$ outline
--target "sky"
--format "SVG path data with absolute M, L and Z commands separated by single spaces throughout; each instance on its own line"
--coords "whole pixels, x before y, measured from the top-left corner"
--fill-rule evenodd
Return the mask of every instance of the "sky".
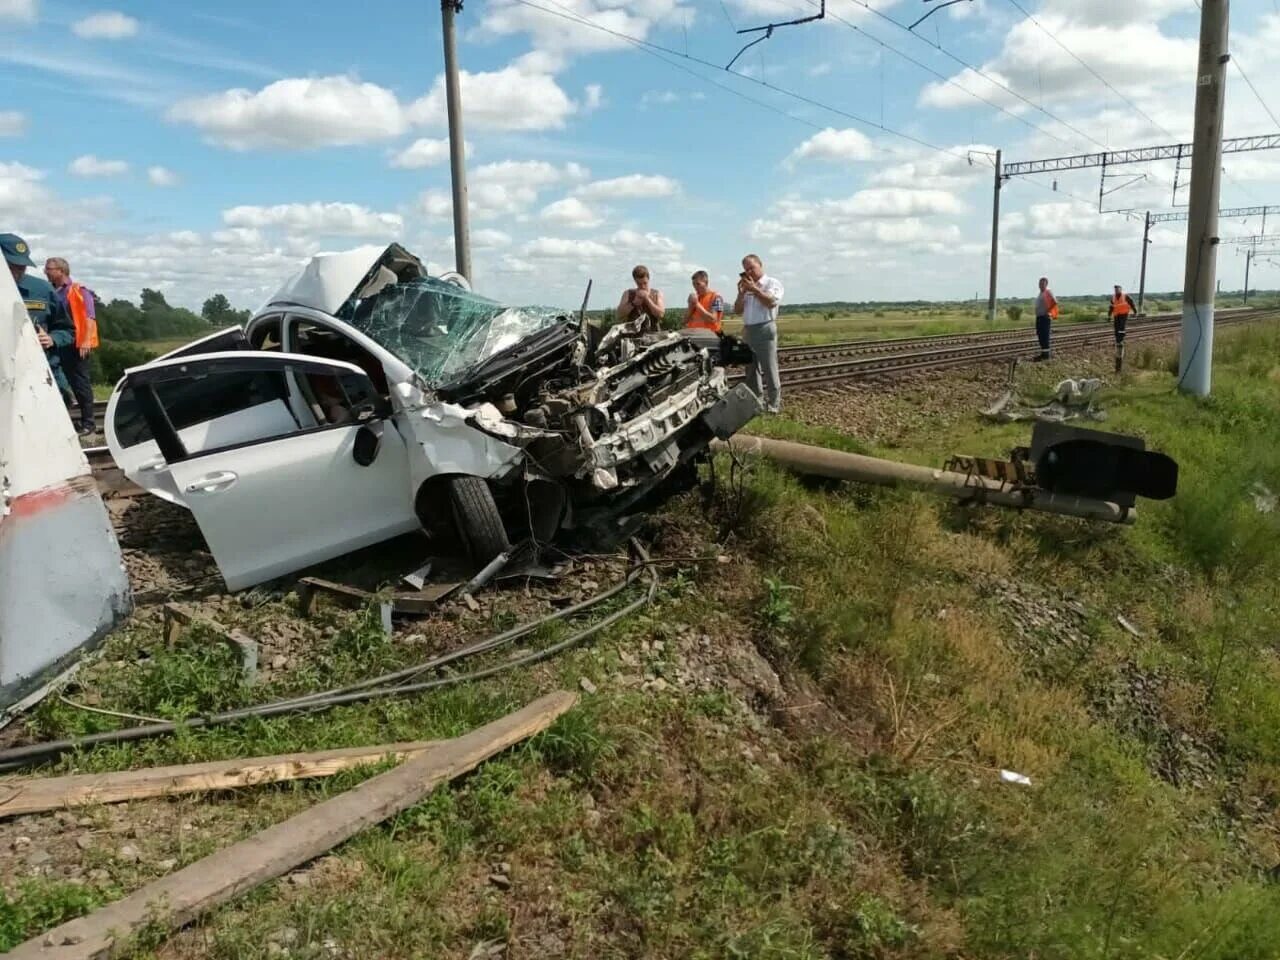
M 670 302 L 683 303 L 693 269 L 708 269 L 714 286 L 731 291 L 743 254 L 757 252 L 793 302 L 986 298 L 995 149 L 1011 162 L 1191 140 L 1199 19 L 1195 0 L 962 0 L 907 28 L 936 5 L 914 0 L 828 0 L 824 20 L 779 28 L 724 69 L 746 41 L 736 30 L 817 13 L 817 0 L 469 0 L 457 18 L 476 290 L 504 302 L 577 306 L 590 279 L 594 307 L 615 303 L 635 263 L 645 263 Z M 51 0 L 0 0 L 0 231 L 25 235 L 37 257 L 62 256 L 100 296 L 136 298 L 144 285 L 193 308 L 215 291 L 252 310 L 314 253 L 399 241 L 438 271 L 454 263 L 439 3 L 312 0 L 80 3 Z M 1142 214 L 1099 213 L 1099 170 L 1009 179 L 1001 195 L 1000 296 L 1034 295 L 1037 276 L 1048 275 L 1058 295 L 1101 293 L 1117 282 L 1138 289 Z M 1280 133 L 1280 2 L 1235 0 L 1232 15 L 1225 136 Z M 1187 173 L 1168 162 L 1114 168 L 1103 185 L 1105 209 L 1172 210 L 1187 203 Z M 1280 204 L 1280 150 L 1226 156 L 1221 207 Z M 1181 289 L 1186 225 L 1172 222 L 1153 229 L 1147 289 Z M 1218 274 L 1224 290 L 1243 285 L 1243 247 L 1222 246 Z M 1257 261 L 1252 286 L 1280 286 L 1279 257 Z M 1257 234 L 1257 218 L 1221 222 L 1223 237 Z

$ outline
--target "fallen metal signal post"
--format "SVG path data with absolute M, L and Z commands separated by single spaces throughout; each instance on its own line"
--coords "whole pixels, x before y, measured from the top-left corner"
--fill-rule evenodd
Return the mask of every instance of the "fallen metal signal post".
M 954 456 L 942 470 L 781 440 L 741 435 L 716 445 L 717 449 L 764 456 L 800 474 L 886 486 L 909 486 L 970 503 L 980 503 L 1131 525 L 1136 519 L 1135 498 L 1168 499 L 1176 492 L 1177 465 L 1169 456 L 1145 450 L 1142 439 L 1055 424 L 1036 423 L 1030 447 L 1016 449 L 1009 461 Z

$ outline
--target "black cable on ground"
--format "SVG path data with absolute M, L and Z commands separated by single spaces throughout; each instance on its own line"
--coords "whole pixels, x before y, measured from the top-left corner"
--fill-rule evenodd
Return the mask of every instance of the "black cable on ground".
M 623 581 L 599 595 L 558 613 L 564 615 L 571 610 L 584 608 L 616 594 L 646 571 L 649 577 L 649 588 L 643 596 L 562 641 L 494 666 L 464 674 L 414 683 L 358 689 L 360 684 L 295 699 L 268 702 L 177 722 L 173 721 L 142 725 L 78 737 L 21 746 L 0 751 L 0 771 L 9 771 L 54 758 L 64 753 L 108 743 L 130 742 L 172 734 L 181 728 L 190 730 L 222 725 L 249 718 L 267 718 L 295 712 L 315 712 L 346 704 L 428 691 L 487 678 L 520 667 L 540 662 L 580 643 L 654 601 L 659 580 L 648 555 L 641 545 L 633 540 L 632 544 L 641 561 Z M 506 642 L 557 618 L 553 615 L 477 643 L 447 656 L 453 659 L 495 649 L 499 638 Z M 433 668 L 434 661 L 386 676 L 410 676 Z

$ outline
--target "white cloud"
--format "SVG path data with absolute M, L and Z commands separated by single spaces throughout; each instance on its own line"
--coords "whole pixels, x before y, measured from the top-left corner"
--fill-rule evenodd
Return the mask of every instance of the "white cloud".
M 1020 236 L 1036 240 L 1055 240 L 1072 239 L 1094 241 L 1109 239 L 1131 238 L 1134 234 L 1134 225 L 1121 216 L 1104 217 L 1097 214 L 1096 209 L 1071 201 L 1032 204 L 1024 211 L 1017 211 L 1004 218 L 1002 235 L 1012 239 Z
M 36 22 L 38 17 L 36 0 L 0 0 L 0 25 L 8 23 L 18 23 L 31 24 Z
M 1130 18 L 1131 4 L 1108 3 L 1123 20 L 1111 23 L 1094 20 L 1084 22 L 1053 11 L 1041 12 L 1036 20 L 1067 48 L 1078 53 L 1094 71 L 1105 77 L 1132 100 L 1151 101 L 1160 90 L 1185 87 L 1187 77 L 1192 76 L 1198 52 L 1195 40 L 1165 36 L 1155 21 L 1142 17 Z M 1034 90 L 1033 101 L 1048 103 L 1054 100 L 1085 100 L 1091 105 L 1122 104 L 1087 68 L 1051 40 L 1030 19 L 1022 19 L 1009 30 L 999 53 L 980 68 L 1007 87 L 1025 94 Z M 925 84 L 918 97 L 920 105 L 942 108 L 985 106 L 956 87 L 968 89 L 1015 112 L 1025 112 L 1027 104 L 967 68 L 952 78 L 956 85 L 938 81 Z M 1144 61 L 1162 65 L 1160 70 L 1134 69 L 1132 50 L 1142 50 Z
M 578 229 L 589 229 L 600 225 L 603 221 L 602 216 L 594 209 L 576 197 L 570 196 L 556 201 L 543 208 L 539 215 L 543 221 L 556 225 Z
M 867 181 L 870 185 L 915 188 L 954 189 L 981 181 L 989 181 L 993 175 L 991 162 L 986 155 L 994 156 L 995 148 L 984 144 L 973 144 L 953 147 L 949 153 L 928 155 L 884 167 L 871 174 Z
M 669 237 L 653 232 L 642 233 L 628 228 L 622 228 L 615 232 L 610 239 L 613 244 L 624 252 L 640 254 L 645 253 L 652 255 L 677 255 L 683 253 L 685 248 L 684 244 Z
M 102 11 L 72 23 L 72 31 L 79 37 L 89 39 L 121 39 L 131 37 L 137 34 L 139 26 L 137 19 L 117 11 Z
M 803 142 L 787 158 L 788 164 L 804 159 L 815 159 L 846 162 L 865 161 L 871 159 L 874 155 L 873 143 L 869 138 L 857 130 L 850 128 L 842 129 L 826 128 Z
M 222 216 L 223 221 L 228 227 L 253 229 L 280 228 L 299 234 L 323 236 L 390 236 L 403 230 L 403 218 L 397 214 L 372 211 L 365 207 L 350 203 L 328 202 L 312 202 L 261 206 L 243 205 L 224 210 Z
M 468 129 L 516 131 L 537 131 L 563 128 L 568 118 L 579 110 L 579 106 L 559 85 L 546 64 L 534 55 L 527 55 L 496 71 L 478 73 L 460 72 L 461 97 L 465 107 L 465 121 Z M 439 75 L 428 93 L 409 107 L 409 116 L 414 122 L 443 127 L 447 119 L 443 74 Z
M 549 187 L 578 182 L 586 178 L 590 173 L 579 164 L 570 162 L 561 167 L 545 161 L 515 161 L 507 160 L 481 165 L 473 170 L 468 179 L 468 197 L 471 216 L 478 220 L 515 217 L 525 214 L 537 201 L 541 191 Z M 422 193 L 418 207 L 428 219 L 445 220 L 452 218 L 451 193 L 442 189 L 433 189 Z
M 512 240 L 510 235 L 500 230 L 484 228 L 471 231 L 470 238 L 472 247 L 478 250 L 497 249 L 511 246 Z
M 584 99 L 582 108 L 584 112 L 590 112 L 600 108 L 604 104 L 603 93 L 603 87 L 599 84 L 588 84 L 584 89 Z
M 418 169 L 441 164 L 449 159 L 450 147 L 448 139 L 438 139 L 420 138 L 392 156 L 389 166 L 405 169 Z
M 481 165 L 474 172 L 470 182 L 481 184 L 498 184 L 512 186 L 543 187 L 585 179 L 590 173 L 580 165 L 572 162 L 560 167 L 545 161 L 515 161 L 508 160 Z
M 192 248 L 199 246 L 204 242 L 202 237 L 198 232 L 191 230 L 182 230 L 169 233 L 168 240 L 178 246 Z
M 163 166 L 155 165 L 148 168 L 147 173 L 148 180 L 152 185 L 162 187 L 169 187 L 176 186 L 180 181 L 180 177 L 173 171 Z
M 68 170 L 72 175 L 89 178 L 119 176 L 128 172 L 130 166 L 127 162 L 119 160 L 103 160 L 92 154 L 88 154 L 75 158 L 68 166 Z
M 684 23 L 693 19 L 693 7 L 680 5 L 679 0 L 637 0 L 624 4 L 611 0 L 564 0 L 556 5 L 569 16 L 555 16 L 512 0 L 493 0 L 485 10 L 479 30 L 482 35 L 505 36 L 528 33 L 535 49 L 557 53 L 588 52 L 625 48 L 628 41 L 575 21 L 585 20 L 597 26 L 643 40 L 662 21 Z
M 539 237 L 525 244 L 522 250 L 523 255 L 530 259 L 557 260 L 578 260 L 607 258 L 613 256 L 613 251 L 608 247 L 598 242 L 589 240 L 576 240 L 548 237 Z
M 234 247 L 246 248 L 261 245 L 265 243 L 264 235 L 259 229 L 247 227 L 233 227 L 211 232 L 210 239 L 216 243 Z
M 680 187 L 679 182 L 666 176 L 633 174 L 626 176 L 587 183 L 577 189 L 576 193 L 581 196 L 590 198 L 623 199 L 666 197 L 676 194 Z
M 25 132 L 27 125 L 27 118 L 23 113 L 13 110 L 1 110 L 0 115 L 0 136 L 18 136 Z
M 877 187 L 859 191 L 845 201 L 834 201 L 835 209 L 853 216 L 880 218 L 898 218 L 937 215 L 960 214 L 966 210 L 962 202 L 953 194 L 945 190 Z
M 361 144 L 397 136 L 407 129 L 406 113 L 393 92 L 383 87 L 344 76 L 279 79 L 258 91 L 239 88 L 212 95 L 182 100 L 170 107 L 167 116 L 172 121 L 191 124 L 202 130 L 210 141 L 238 150 L 254 148 L 307 149 L 323 146 Z
M 42 182 L 44 175 L 42 171 L 19 163 L 8 163 L 0 162 L 0 216 L 9 220 L 17 220 L 24 216 L 33 214 L 50 197 Z

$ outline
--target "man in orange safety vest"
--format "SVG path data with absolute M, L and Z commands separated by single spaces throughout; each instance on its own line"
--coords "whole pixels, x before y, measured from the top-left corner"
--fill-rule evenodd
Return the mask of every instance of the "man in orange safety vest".
M 1040 349 L 1038 360 L 1049 360 L 1051 355 L 1051 322 L 1058 317 L 1059 312 L 1058 303 L 1049 289 L 1047 277 L 1041 277 L 1038 282 L 1039 292 L 1035 301 L 1035 327 Z
M 710 289 L 707 271 L 699 270 L 693 274 L 691 279 L 694 291 L 688 298 L 688 309 L 685 327 L 707 329 L 717 334 L 721 332 L 724 308 L 724 301 L 720 294 Z
M 71 279 L 68 261 L 57 256 L 46 261 L 44 272 L 56 295 L 73 321 L 75 332 L 75 344 L 61 351 L 62 366 L 79 410 L 78 434 L 87 435 L 95 432 L 93 392 L 90 375 L 89 353 L 99 345 L 94 292 Z
M 1115 373 L 1121 372 L 1123 364 L 1124 348 L 1127 320 L 1130 315 L 1137 313 L 1137 309 L 1131 297 L 1123 292 L 1121 285 L 1116 284 L 1108 308 L 1108 316 L 1112 319 L 1116 347 L 1115 358 Z

